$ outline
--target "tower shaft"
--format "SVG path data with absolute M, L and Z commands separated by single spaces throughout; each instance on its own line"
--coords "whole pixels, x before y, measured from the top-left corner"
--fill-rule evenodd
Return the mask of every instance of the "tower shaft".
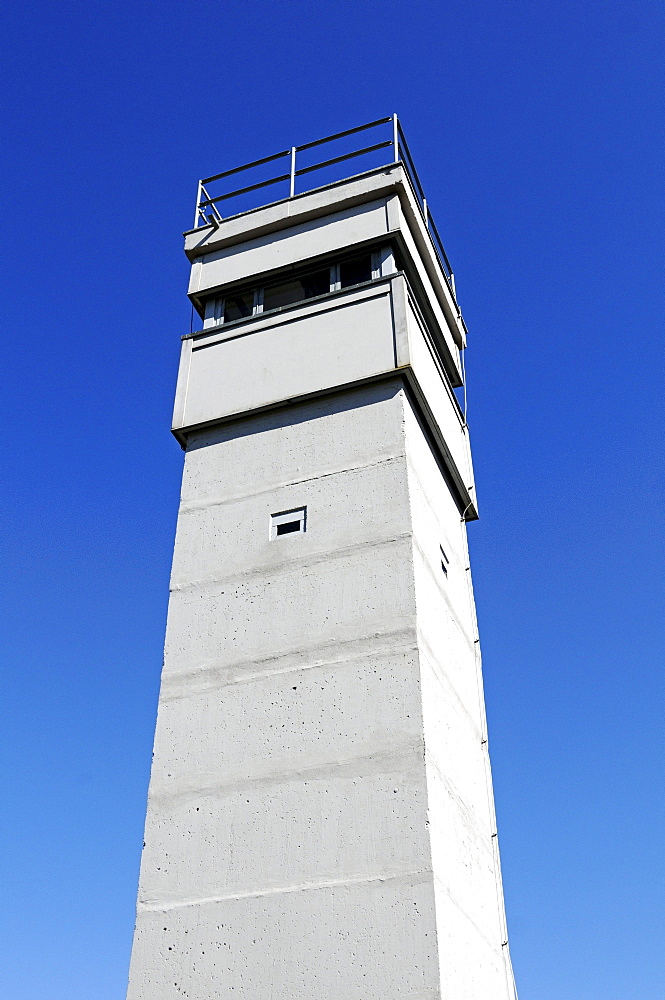
M 204 321 L 202 330 L 184 339 L 173 426 L 185 455 L 128 1000 L 239 998 L 378 1000 L 393 997 L 510 1000 L 514 995 L 507 951 L 474 606 L 466 544 L 466 521 L 476 513 L 467 429 L 455 396 L 465 331 L 450 283 L 437 260 L 404 167 L 397 164 L 186 233 L 192 268 L 191 296 Z

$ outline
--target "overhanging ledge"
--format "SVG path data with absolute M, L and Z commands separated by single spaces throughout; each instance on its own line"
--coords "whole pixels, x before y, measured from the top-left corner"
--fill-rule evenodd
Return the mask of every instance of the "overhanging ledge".
M 479 518 L 475 494 L 475 486 L 465 484 L 412 369 L 405 367 L 350 382 L 333 388 L 305 393 L 285 399 L 192 424 L 185 427 L 172 427 L 172 433 L 183 449 L 187 449 L 189 436 L 215 427 L 248 420 L 268 412 L 284 410 L 318 399 L 336 396 L 374 383 L 394 381 L 405 388 L 410 402 L 425 434 L 442 473 L 451 491 L 463 519 L 468 522 Z

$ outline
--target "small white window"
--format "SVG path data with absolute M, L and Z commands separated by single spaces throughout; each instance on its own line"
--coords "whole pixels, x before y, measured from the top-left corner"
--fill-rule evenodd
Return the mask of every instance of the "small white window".
M 396 264 L 394 255 L 391 247 L 385 247 L 373 255 L 373 260 L 372 264 L 373 270 L 373 277 L 384 277 L 396 273 Z
M 224 315 L 224 298 L 206 300 L 205 307 L 204 328 L 214 326 L 222 322 Z
M 376 279 L 381 277 L 381 251 L 377 251 L 372 253 L 371 258 L 371 273 L 372 279 Z
M 270 518 L 270 539 L 274 539 L 280 536 L 297 532 L 304 533 L 306 530 L 307 511 L 306 506 L 288 511 L 272 514 Z
M 445 551 L 441 545 L 440 547 L 441 568 L 445 576 L 448 576 L 448 571 L 449 559 Z

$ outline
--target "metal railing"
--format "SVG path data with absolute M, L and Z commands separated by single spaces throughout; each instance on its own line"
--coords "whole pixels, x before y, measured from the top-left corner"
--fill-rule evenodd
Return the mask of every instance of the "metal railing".
M 237 199 L 266 187 L 279 184 L 288 185 L 288 199 L 314 189 L 308 186 L 296 192 L 296 180 L 313 172 L 326 169 L 358 157 L 368 158 L 382 149 L 391 150 L 390 159 L 373 165 L 370 169 L 377 169 L 392 163 L 401 163 L 404 169 L 419 207 L 435 253 L 438 259 L 451 292 L 455 299 L 455 283 L 452 269 L 430 210 L 401 125 L 396 114 L 268 156 L 206 178 L 199 181 L 193 229 L 211 225 L 218 227 L 223 218 L 218 207 L 225 201 Z M 310 150 L 328 143 L 335 143 L 369 130 L 382 130 L 389 137 L 360 148 L 353 148 L 340 154 L 317 162 L 298 167 L 297 156 Z M 284 169 L 280 173 L 234 189 L 217 194 L 209 192 L 207 187 L 236 176 L 277 162 L 284 163 Z M 344 174 L 339 180 L 359 175 Z

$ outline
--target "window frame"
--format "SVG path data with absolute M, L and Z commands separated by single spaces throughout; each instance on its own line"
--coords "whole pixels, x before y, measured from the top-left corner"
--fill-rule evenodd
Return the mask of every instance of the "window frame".
M 270 514 L 269 522 L 269 540 L 273 541 L 287 534 L 303 534 L 307 532 L 307 506 L 304 505 L 299 507 Z M 290 527 L 295 524 L 299 527 Z M 281 527 L 286 530 L 280 530 Z
M 291 275 L 287 273 L 272 281 L 268 280 L 258 285 L 240 286 L 236 289 L 230 288 L 222 295 L 212 296 L 203 302 L 203 331 L 233 323 L 239 323 L 264 314 L 292 308 L 302 303 L 311 301 L 332 293 L 354 289 L 396 272 L 395 253 L 392 246 L 384 246 L 376 250 L 369 249 L 364 253 L 346 254 L 328 265 L 309 268 L 300 268 L 292 273 L 292 280 L 304 279 L 310 274 L 315 274 L 328 268 L 329 272 L 329 284 L 328 291 L 316 295 L 304 297 L 287 304 L 264 311 L 264 290 L 281 282 L 286 283 Z M 360 258 L 366 256 L 370 259 L 370 278 L 357 284 L 345 286 L 342 290 L 339 266 L 348 261 Z M 227 299 L 246 295 L 253 291 L 253 303 L 251 315 L 226 321 L 224 317 Z

